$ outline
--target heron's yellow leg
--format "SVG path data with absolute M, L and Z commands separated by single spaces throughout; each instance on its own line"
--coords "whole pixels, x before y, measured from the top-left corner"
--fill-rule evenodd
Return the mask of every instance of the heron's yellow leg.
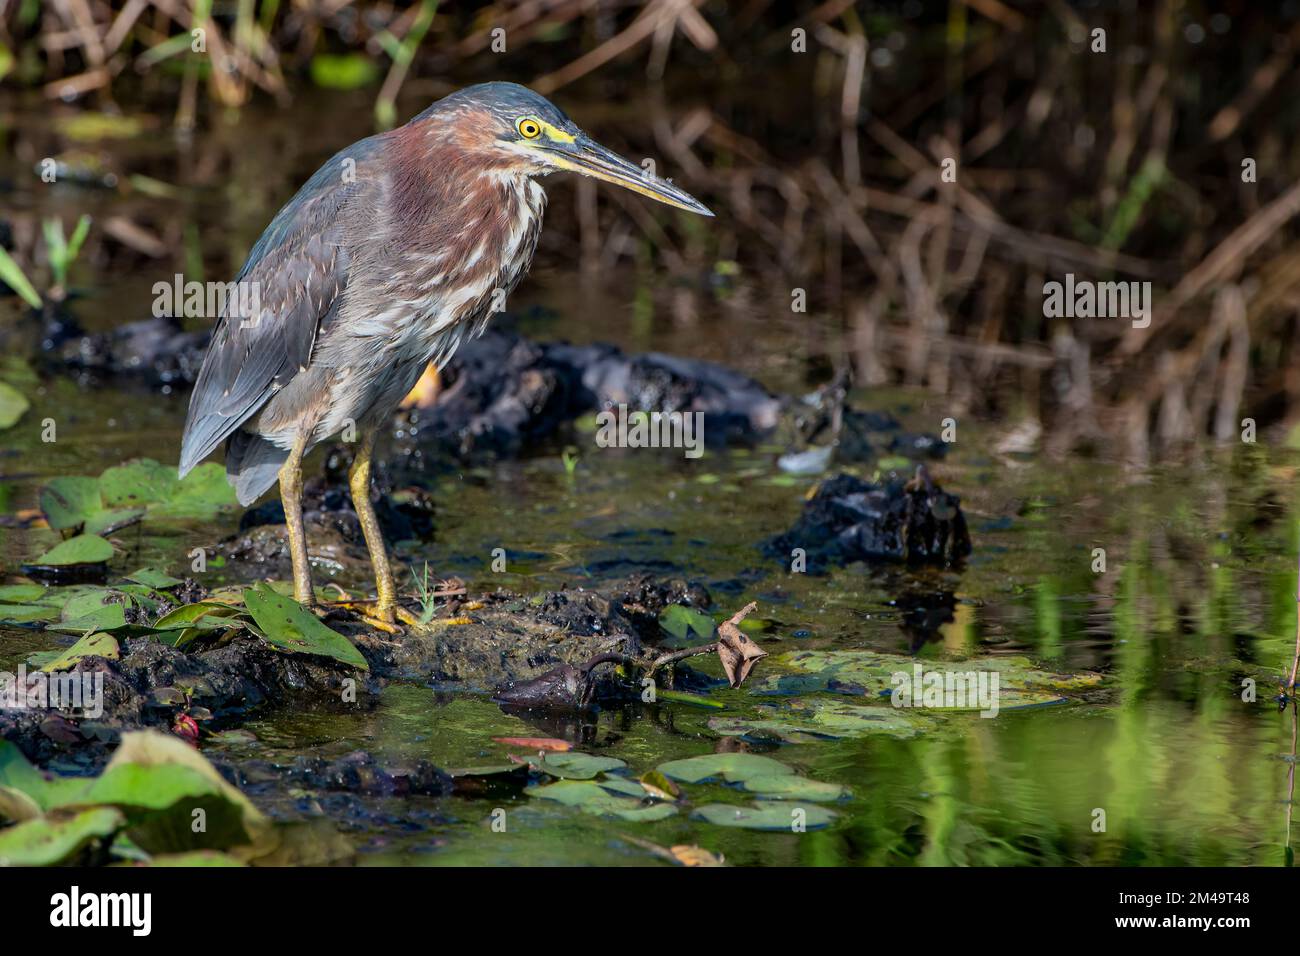
M 396 592 L 393 576 L 376 514 L 370 496 L 371 463 L 376 435 L 373 430 L 363 435 L 349 473 L 349 485 L 354 508 L 358 516 L 368 549 L 376 580 L 377 598 L 373 616 L 387 624 L 392 624 L 395 616 Z
M 303 438 L 296 442 L 279 473 L 280 492 L 285 515 L 293 572 L 295 601 L 310 607 L 314 602 L 302 508 L 302 473 L 301 464 L 307 439 Z

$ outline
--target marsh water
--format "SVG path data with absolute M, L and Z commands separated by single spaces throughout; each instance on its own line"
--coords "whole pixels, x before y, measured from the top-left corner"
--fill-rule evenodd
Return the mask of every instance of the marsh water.
M 1101 686 L 1059 705 L 1001 712 L 994 720 L 958 713 L 924 734 L 750 744 L 814 778 L 850 787 L 831 826 L 806 833 L 756 832 L 712 826 L 684 812 L 656 823 L 612 820 L 530 797 L 371 799 L 286 790 L 269 777 L 245 782 L 257 804 L 281 820 L 320 818 L 356 848 L 360 864 L 547 863 L 636 864 L 653 860 L 641 843 L 696 844 L 742 864 L 1283 864 L 1288 860 L 1290 775 L 1294 762 L 1294 712 L 1278 713 L 1275 678 L 1289 667 L 1295 644 L 1296 453 L 1259 444 L 1192 452 L 1180 461 L 1137 473 L 1104 456 L 1053 460 L 992 450 L 1013 422 L 965 421 L 934 477 L 963 499 L 974 555 L 957 570 L 905 572 L 852 565 L 822 575 L 796 574 L 761 551 L 762 541 L 790 527 L 817 478 L 782 473 L 776 448 L 712 450 L 696 461 L 669 450 L 611 451 L 576 433 L 577 468 L 566 469 L 560 445 L 539 446 L 517 460 L 431 473 L 437 507 L 433 540 L 402 543 L 399 560 L 465 579 L 471 591 L 599 588 L 641 570 L 695 580 L 708 588 L 720 617 L 756 600 L 754 639 L 772 654 L 795 649 L 869 649 L 932 662 L 1025 654 L 1047 672 L 1099 672 Z M 252 109 L 188 146 L 156 133 L 96 142 L 91 151 L 119 169 L 175 185 L 165 196 L 31 185 L 26 163 L 54 133 L 58 113 L 20 112 L 23 149 L 7 159 L 13 209 L 39 215 L 135 211 L 181 241 L 214 279 L 239 261 L 271 214 L 323 157 L 366 131 L 367 109 L 322 103 L 332 123 L 285 128 Z M 620 758 L 637 775 L 673 758 L 713 753 L 725 743 L 708 725 L 718 711 L 663 701 L 563 720 L 507 715 L 484 695 L 394 683 L 376 707 L 352 717 L 287 708 L 262 712 L 244 726 L 256 739 L 203 745 L 217 760 L 288 764 L 296 755 L 369 751 L 397 763 L 422 757 L 444 768 L 502 761 L 494 736 L 564 737 L 582 751 Z M 820 319 L 718 305 L 702 294 L 688 318 L 675 314 L 652 266 L 628 264 L 585 284 L 555 235 L 511 304 L 529 336 L 615 343 L 631 351 L 660 350 L 726 362 L 780 392 L 799 393 L 819 384 L 828 345 Z M 136 456 L 175 461 L 187 397 L 114 382 L 92 385 L 45 374 L 25 423 L 0 437 L 0 510 L 11 516 L 34 507 L 41 482 L 60 475 L 92 474 Z M 77 265 L 69 309 L 90 329 L 148 316 L 153 282 L 169 277 L 169 267 L 136 260 L 128 267 L 93 255 Z M 183 575 L 188 551 L 234 532 L 237 512 L 214 527 L 132 527 L 116 535 L 115 574 L 147 565 Z M 855 406 L 893 411 L 909 429 L 934 432 L 947 413 L 943 398 L 919 391 L 881 390 L 854 394 Z M 55 532 L 0 527 L 0 563 L 7 581 Z M 33 629 L 0 628 L 0 667 L 60 644 L 60 637 Z M 949 591 L 955 600 L 950 619 L 916 632 L 907 603 Z M 738 716 L 765 702 L 754 690 L 719 686 L 709 695 Z M 709 783 L 691 794 L 700 802 L 744 802 L 731 787 Z M 500 546 L 517 556 L 503 575 L 490 571 L 491 552 Z M 56 418 L 58 441 L 45 443 L 33 421 Z M 1258 682 L 1254 701 L 1242 700 L 1244 680 Z M 507 811 L 504 833 L 490 826 L 498 808 Z M 363 587 L 364 567 L 342 580 Z M 698 667 L 715 678 L 721 671 L 711 659 Z

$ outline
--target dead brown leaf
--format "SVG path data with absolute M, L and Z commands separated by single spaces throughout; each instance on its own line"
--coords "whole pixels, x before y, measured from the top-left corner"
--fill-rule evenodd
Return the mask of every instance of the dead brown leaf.
M 752 671 L 759 660 L 767 656 L 766 652 L 744 634 L 737 625 L 750 613 L 756 609 L 756 602 L 751 602 L 718 627 L 719 639 L 717 643 L 717 652 L 731 688 L 738 688 Z

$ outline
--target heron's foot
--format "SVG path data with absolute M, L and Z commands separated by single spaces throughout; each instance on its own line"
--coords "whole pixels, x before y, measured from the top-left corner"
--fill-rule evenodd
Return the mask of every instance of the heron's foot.
M 395 635 L 403 633 L 402 625 L 418 627 L 420 622 L 416 616 L 401 606 L 391 604 L 386 606 L 380 601 L 342 601 L 330 605 L 331 608 L 345 610 L 357 616 L 361 621 L 369 626 L 386 633 Z

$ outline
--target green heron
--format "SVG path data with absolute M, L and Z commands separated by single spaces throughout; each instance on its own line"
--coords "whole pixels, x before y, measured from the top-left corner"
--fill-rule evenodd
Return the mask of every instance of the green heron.
M 293 568 L 295 600 L 310 605 L 313 598 L 301 502 L 303 457 L 317 444 L 350 429 L 359 441 L 348 482 L 376 578 L 377 597 L 369 616 L 391 626 L 397 606 L 393 576 L 370 495 L 371 461 L 377 432 L 430 363 L 441 366 L 467 337 L 477 336 L 529 267 L 537 243 L 546 196 L 534 178 L 564 169 L 610 182 L 684 210 L 711 217 L 710 210 L 680 189 L 597 144 L 546 98 L 513 83 L 489 83 L 468 87 L 440 100 L 399 128 L 358 141 L 328 160 L 275 216 L 252 250 L 236 280 L 255 290 L 256 315 L 235 315 L 230 308 L 218 319 L 190 403 L 179 461 L 182 477 L 226 440 L 226 470 L 240 502 L 248 506 L 279 480 Z

